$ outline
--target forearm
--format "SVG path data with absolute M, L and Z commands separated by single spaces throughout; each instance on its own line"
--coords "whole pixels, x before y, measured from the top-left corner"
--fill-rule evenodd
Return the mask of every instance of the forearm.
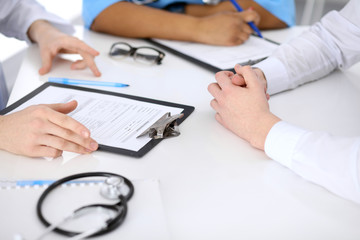
M 259 14 L 260 18 L 260 22 L 258 25 L 260 29 L 271 29 L 284 28 L 288 26 L 282 21 L 275 16 L 253 0 L 238 0 L 238 2 L 244 10 L 251 8 Z M 185 9 L 185 13 L 189 15 L 199 17 L 208 16 L 219 12 L 226 11 L 236 11 L 236 10 L 230 1 L 225 1 L 220 3 L 216 5 L 202 5 L 190 4 L 186 5 Z
M 195 30 L 198 23 L 198 21 L 195 17 L 182 14 L 177 14 L 145 6 L 136 5 L 132 3 L 124 2 L 119 2 L 112 5 L 99 14 L 92 24 L 91 29 L 100 32 L 104 32 L 125 37 L 144 38 L 162 38 L 187 41 L 196 41 L 196 37 L 197 31 Z

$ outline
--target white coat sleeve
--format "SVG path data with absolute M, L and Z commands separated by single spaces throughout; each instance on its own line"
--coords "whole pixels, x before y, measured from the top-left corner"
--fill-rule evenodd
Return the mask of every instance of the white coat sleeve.
M 53 14 L 49 13 L 39 4 L 34 0 L 0 0 L 0 32 L 9 37 L 12 37 L 29 42 L 30 41 L 27 35 L 27 31 L 32 23 L 37 20 L 45 20 L 51 23 L 55 27 L 61 31 L 71 35 L 74 31 L 73 27 L 69 23 Z
M 268 92 L 270 95 L 296 87 L 307 82 L 321 78 L 336 69 L 345 69 L 360 61 L 360 1 L 356 0 L 352 0 L 339 12 L 333 11 L 324 16 L 321 21 L 313 26 L 307 31 L 300 36 L 289 42 L 280 46 L 270 58 L 256 65 L 256 66 L 263 70 L 267 80 L 268 86 Z
M 333 136 L 327 133 L 321 132 L 311 132 L 282 121 L 273 126 L 266 139 L 265 146 L 265 152 L 271 158 L 287 167 L 304 178 L 312 182 L 320 185 L 332 192 L 342 197 L 353 201 L 360 204 L 360 137 L 352 137 L 354 138 Z

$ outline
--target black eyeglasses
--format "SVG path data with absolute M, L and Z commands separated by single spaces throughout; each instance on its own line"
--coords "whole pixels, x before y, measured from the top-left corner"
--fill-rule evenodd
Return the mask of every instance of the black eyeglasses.
M 110 50 L 109 55 L 114 58 L 122 59 L 128 56 L 129 56 L 133 57 L 135 61 L 146 64 L 150 65 L 155 64 L 159 65 L 165 56 L 165 53 L 157 49 L 150 47 L 145 46 L 136 48 L 124 42 L 116 42 L 111 46 Z

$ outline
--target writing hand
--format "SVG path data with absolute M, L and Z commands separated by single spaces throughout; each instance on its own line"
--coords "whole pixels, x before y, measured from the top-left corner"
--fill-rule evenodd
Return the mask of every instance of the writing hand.
M 245 11 L 243 12 L 221 12 L 213 15 L 200 18 L 199 31 L 196 40 L 205 44 L 220 45 L 230 46 L 242 44 L 248 39 L 250 35 L 253 31 L 247 22 L 259 22 L 259 15 L 254 11 Z

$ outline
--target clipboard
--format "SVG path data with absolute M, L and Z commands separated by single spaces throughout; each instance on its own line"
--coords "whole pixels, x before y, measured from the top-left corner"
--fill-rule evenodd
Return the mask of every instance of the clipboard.
M 242 45 L 229 47 L 225 46 L 217 46 L 186 42 L 178 41 L 167 40 L 157 39 L 144 39 L 154 45 L 178 56 L 193 63 L 210 71 L 216 73 L 216 72 L 225 70 L 228 71 L 234 71 L 233 67 L 238 63 L 242 65 L 253 65 L 266 59 L 280 44 L 276 42 L 266 38 L 262 39 L 256 36 L 251 35 L 249 40 Z M 235 60 L 225 66 L 210 60 L 210 62 L 206 56 L 203 57 L 200 52 L 192 51 L 188 51 L 188 47 L 193 49 L 197 49 L 204 48 L 203 52 L 207 52 L 224 51 L 224 54 L 228 54 L 230 50 L 241 57 L 242 50 L 249 48 L 246 44 L 251 45 L 257 44 L 261 43 L 261 46 L 257 49 L 251 46 L 251 50 L 254 50 L 254 55 L 246 57 L 246 61 L 243 57 L 238 58 L 240 61 L 236 61 L 237 57 L 232 58 Z M 249 55 L 248 53 L 245 55 Z
M 121 132 L 121 127 L 116 125 L 115 120 L 118 122 L 123 118 L 117 110 L 116 106 L 131 106 L 126 109 L 118 108 L 124 116 L 129 116 L 130 109 L 137 107 L 138 111 L 142 110 L 144 115 L 152 113 L 151 120 L 146 118 L 142 119 L 137 115 L 136 121 L 128 117 L 128 124 L 121 122 L 122 126 L 128 127 L 126 132 L 121 135 L 115 137 L 120 141 L 115 144 L 110 144 L 105 135 L 98 139 L 92 134 L 97 131 L 101 131 L 101 129 L 94 130 L 90 127 L 93 138 L 98 141 L 100 150 L 126 155 L 139 158 L 143 156 L 164 139 L 153 139 L 146 136 L 138 140 L 133 139 L 147 128 L 162 116 L 163 112 L 170 111 L 177 113 L 182 113 L 183 117 L 177 120 L 177 124 L 180 124 L 194 111 L 195 107 L 175 103 L 124 94 L 96 89 L 56 83 L 51 82 L 47 82 L 42 85 L 16 102 L 1 111 L 0 115 L 4 115 L 13 111 L 21 110 L 31 105 L 49 103 L 58 103 L 56 94 L 66 99 L 59 102 L 67 102 L 73 100 L 68 96 L 75 96 L 83 101 L 94 101 L 92 108 L 96 113 L 97 107 L 95 104 L 106 106 L 105 101 L 112 104 L 113 108 L 113 114 L 119 114 L 111 121 L 115 124 L 106 123 L 109 134 L 115 134 L 111 131 L 116 131 Z M 77 116 L 81 116 L 79 109 L 86 109 L 88 105 L 82 104 L 77 98 L 79 105 L 70 115 L 76 111 L 75 119 L 82 123 L 82 121 L 76 118 Z M 126 136 L 128 143 L 123 143 Z M 132 127 L 133 131 L 129 131 L 129 126 Z M 66 93 L 64 97 L 61 92 Z M 124 110 L 128 111 L 126 115 Z M 111 130 L 109 127 L 115 127 Z M 112 117 L 109 112 L 108 116 Z M 87 124 L 83 124 L 88 128 Z M 130 147 L 122 147 L 124 146 L 132 146 Z M 94 99 L 99 101 L 97 103 Z M 136 144 L 133 146 L 133 142 Z

